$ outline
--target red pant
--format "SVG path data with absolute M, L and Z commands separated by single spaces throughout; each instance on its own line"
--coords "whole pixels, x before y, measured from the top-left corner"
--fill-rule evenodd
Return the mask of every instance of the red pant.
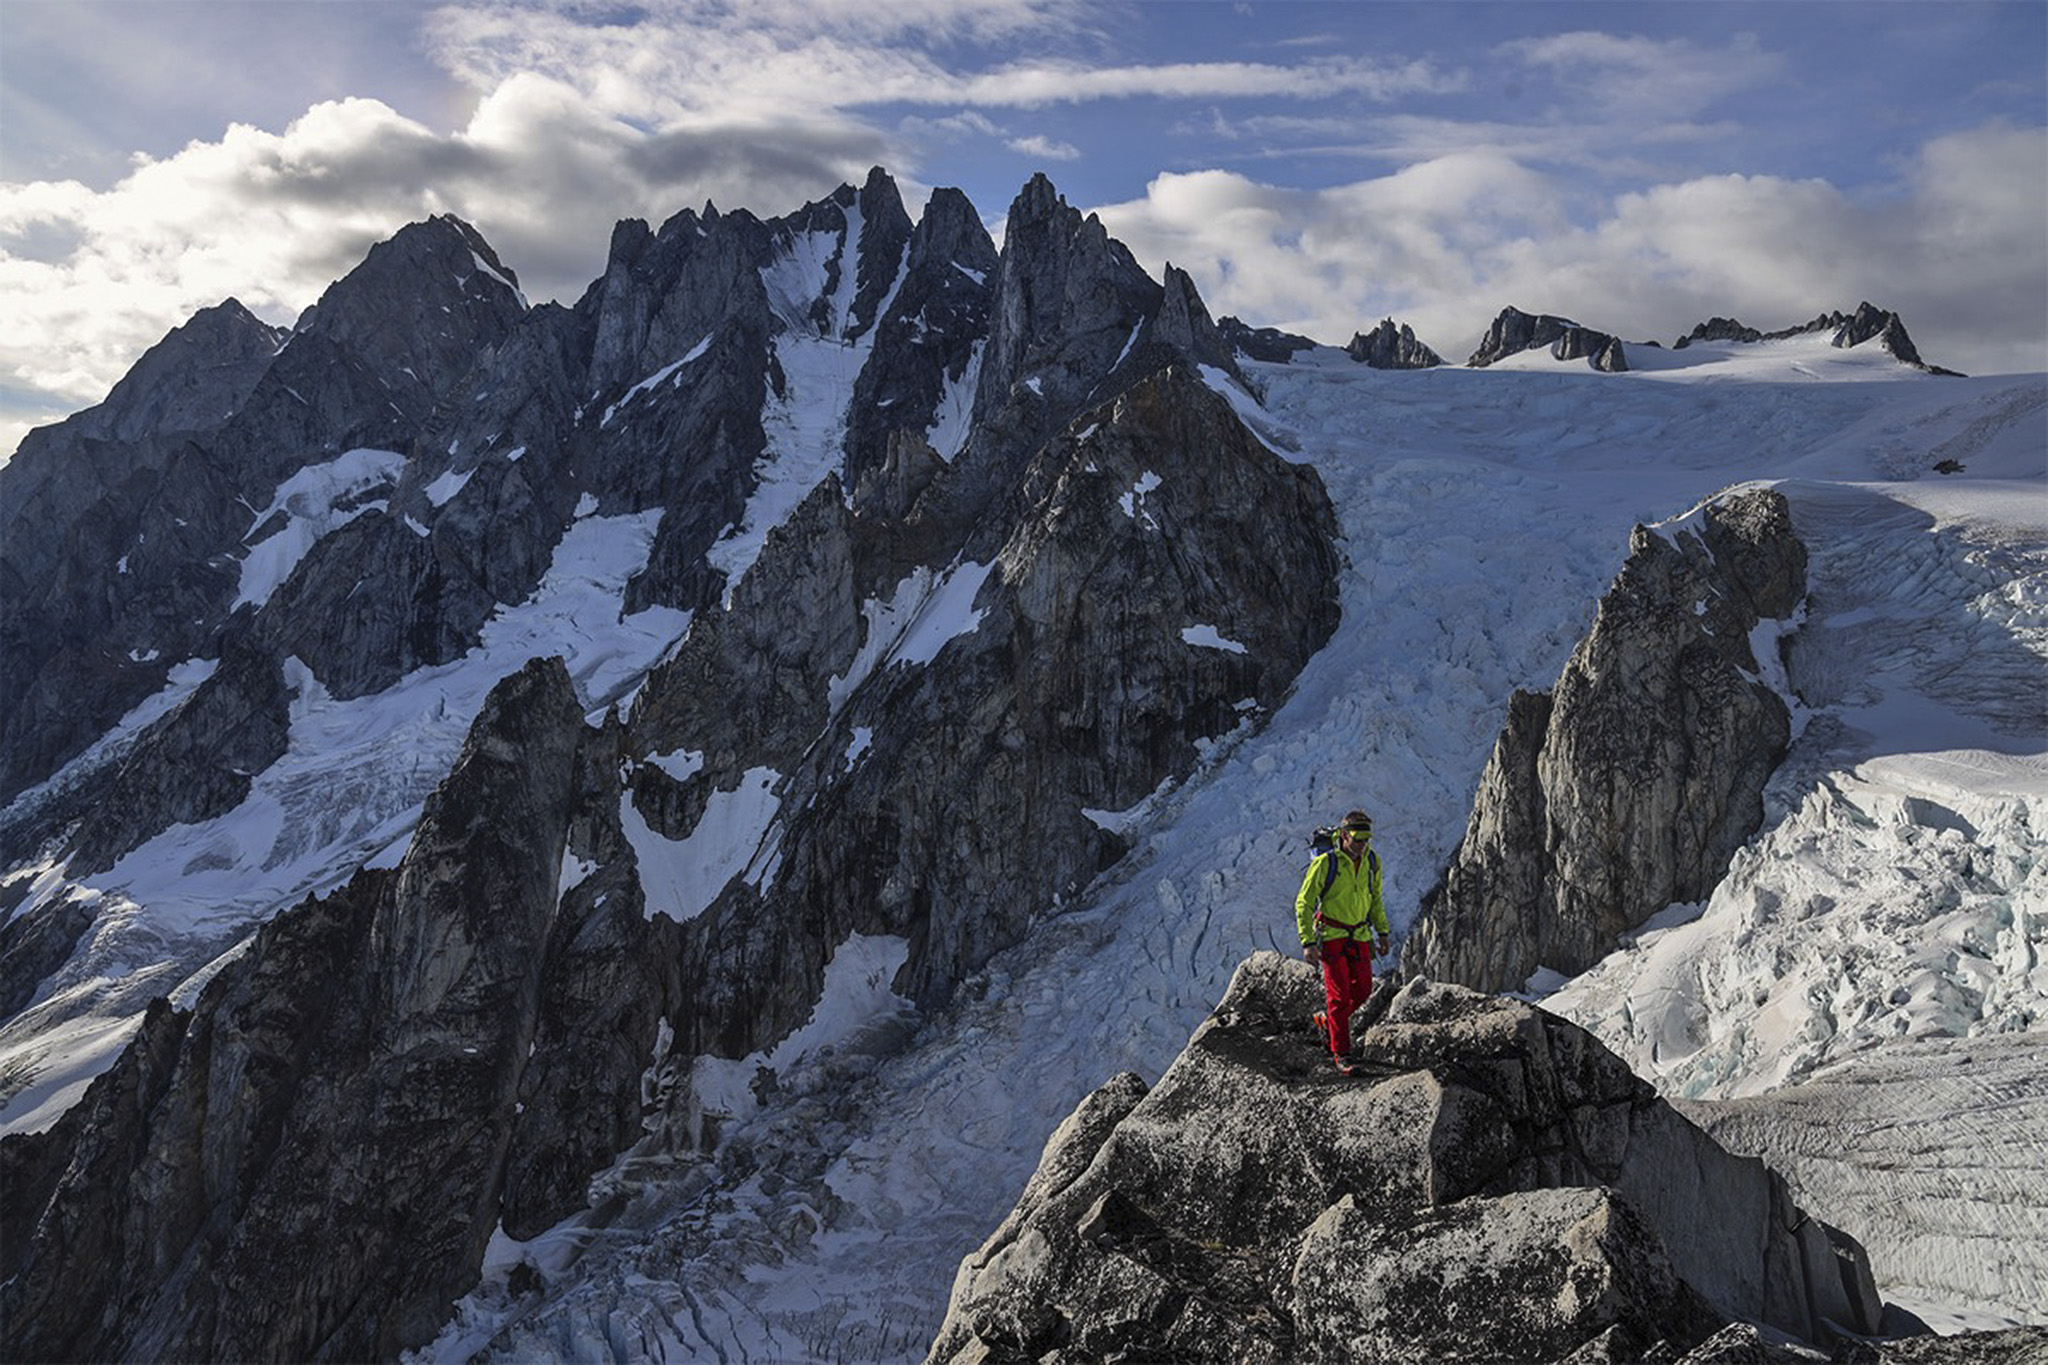
M 1369 943 L 1347 938 L 1324 941 L 1321 946 L 1321 960 L 1326 992 L 1328 1034 L 1333 1053 L 1340 1056 L 1349 1051 L 1350 1042 L 1349 1021 L 1354 1011 L 1366 1002 L 1372 987 L 1372 949 Z

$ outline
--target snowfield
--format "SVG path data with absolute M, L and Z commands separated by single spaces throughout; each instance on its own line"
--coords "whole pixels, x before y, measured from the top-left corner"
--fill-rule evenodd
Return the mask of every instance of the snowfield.
M 1811 598 L 1786 679 L 1802 695 L 1797 746 L 1770 790 L 1768 822 L 1707 906 L 1674 906 L 1597 969 L 1544 1002 L 1590 1026 L 1670 1095 L 1762 1097 L 1688 1101 L 1738 1149 L 1767 1151 L 1816 1211 L 1867 1241 L 1884 1291 L 1945 1329 L 2048 1319 L 2048 1029 L 2047 689 L 2048 639 L 2048 379 L 1941 379 L 1807 337 L 1764 346 L 1700 345 L 1615 377 L 1543 358 L 1498 371 L 1371 372 L 1326 347 L 1287 366 L 1246 365 L 1264 400 L 1231 394 L 1266 443 L 1322 473 L 1345 534 L 1344 624 L 1261 731 L 1220 741 L 1197 777 L 1118 819 L 1137 845 L 1110 874 L 973 980 L 899 1052 L 888 1033 L 777 1059 L 778 1104 L 738 1118 L 720 1152 L 649 1184 L 618 1226 L 577 1236 L 585 1251 L 540 1308 L 511 1306 L 500 1267 L 423 1360 L 460 1361 L 485 1343 L 495 1358 L 921 1359 L 956 1268 L 1012 1205 L 1052 1129 L 1087 1092 L 1125 1068 L 1156 1079 L 1252 949 L 1292 947 L 1290 912 L 1312 827 L 1357 804 L 1375 812 L 1394 925 L 1404 932 L 1459 835 L 1511 688 L 1551 686 L 1625 554 L 1631 525 L 1676 519 L 1722 488 L 1763 479 L 1784 488 L 1813 557 Z M 1922 473 L 1941 458 L 1963 466 L 1953 478 Z

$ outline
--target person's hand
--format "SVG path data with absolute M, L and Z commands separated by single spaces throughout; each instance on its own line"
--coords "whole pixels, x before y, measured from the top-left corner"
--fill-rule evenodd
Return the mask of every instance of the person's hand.
M 1389 950 L 1389 939 L 1384 935 L 1376 935 L 1374 943 L 1375 956 L 1385 957 Z
M 1313 966 L 1319 966 L 1321 958 L 1321 943 L 1312 943 L 1304 947 L 1304 955 L 1307 962 Z

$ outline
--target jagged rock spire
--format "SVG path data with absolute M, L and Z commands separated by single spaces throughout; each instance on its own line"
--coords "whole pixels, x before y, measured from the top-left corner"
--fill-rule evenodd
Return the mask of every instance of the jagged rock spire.
M 1393 319 L 1384 319 L 1371 333 L 1357 333 L 1344 349 L 1353 360 L 1377 369 L 1420 369 L 1436 367 L 1443 363 L 1439 355 L 1416 338 L 1411 327 L 1403 323 L 1397 329 Z
M 1762 789 L 1791 740 L 1790 714 L 1782 698 L 1762 682 L 1748 642 L 1758 622 L 1791 616 L 1805 593 L 1806 550 L 1793 532 L 1787 500 L 1775 490 L 1754 490 L 1706 505 L 1693 524 L 1668 533 L 1637 527 L 1627 561 L 1551 694 L 1517 693 L 1480 785 L 1468 829 L 1403 949 L 1404 970 L 1487 989 L 1517 989 L 1540 965 L 1576 974 L 1610 951 L 1617 936 L 1670 903 L 1703 898 L 1762 820 Z

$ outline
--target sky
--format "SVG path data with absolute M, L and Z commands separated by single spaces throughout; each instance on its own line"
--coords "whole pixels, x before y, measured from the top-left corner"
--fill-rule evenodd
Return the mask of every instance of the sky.
M 2039 0 L 1701 0 L 1697 3 L 1270 3 L 1264 0 L 658 0 L 641 3 L 420 3 L 386 0 L 0 0 L 0 455 L 30 428 L 97 402 L 143 351 L 196 311 L 233 296 L 266 320 L 287 325 L 382 237 L 431 213 L 455 213 L 481 230 L 533 299 L 573 302 L 602 270 L 613 223 L 704 205 L 782 214 L 885 166 L 916 213 L 933 187 L 959 186 L 998 235 L 1011 199 L 1038 170 L 1159 273 L 1169 261 L 1192 274 L 1211 310 L 1337 343 L 1391 315 L 1451 360 L 1463 360 L 1502 306 L 1560 314 L 1628 339 L 1671 340 L 1715 314 L 1770 331 L 1867 300 L 1899 312 L 1928 361 L 1976 373 L 2048 371 L 2048 5 Z

